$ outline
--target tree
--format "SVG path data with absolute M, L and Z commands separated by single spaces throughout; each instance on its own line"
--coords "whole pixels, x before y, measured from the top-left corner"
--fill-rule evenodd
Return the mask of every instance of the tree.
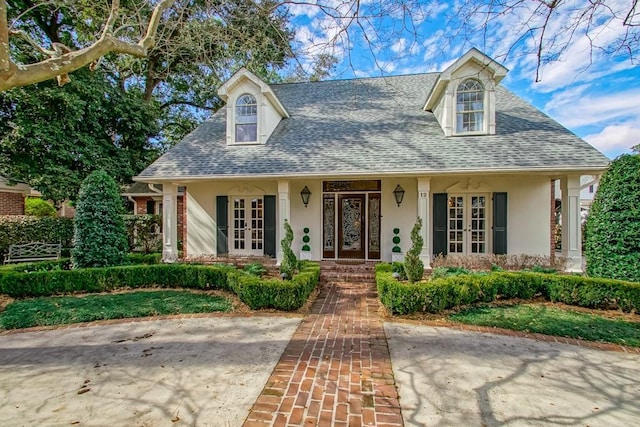
M 143 31 L 134 39 L 130 37 L 131 31 L 121 31 L 127 37 L 119 38 L 118 34 L 121 29 L 130 29 L 132 22 L 122 22 L 122 18 L 119 0 L 112 0 L 109 10 L 98 38 L 80 49 L 74 50 L 58 41 L 54 41 L 49 49 L 45 47 L 26 32 L 9 27 L 7 6 L 9 2 L 5 0 L 0 0 L 0 91 L 41 82 L 53 78 L 57 78 L 59 84 L 63 85 L 70 80 L 68 74 L 95 62 L 108 53 L 121 53 L 143 58 L 154 45 L 157 28 L 165 11 L 172 6 L 175 0 L 161 0 L 157 2 L 149 18 L 137 24 L 142 24 Z M 21 38 L 40 53 L 43 59 L 26 65 L 14 63 L 10 55 L 10 36 Z M 55 27 L 56 22 L 51 22 L 51 28 Z
M 588 274 L 593 276 L 635 281 L 640 281 L 640 154 L 625 154 L 613 161 L 602 177 L 586 223 L 585 257 L 587 265 L 586 269 Z
M 118 187 L 114 180 L 103 171 L 98 170 L 90 174 L 84 181 L 81 188 L 76 209 L 74 238 L 75 244 L 72 252 L 73 268 L 102 267 L 120 265 L 126 263 L 128 246 L 126 229 L 122 215 L 124 210 Z
M 420 281 L 424 274 L 424 265 L 420 257 L 424 242 L 420 233 L 422 226 L 422 221 L 420 217 L 418 217 L 417 221 L 410 233 L 410 237 L 412 244 L 411 248 L 407 252 L 404 259 L 404 268 L 407 279 L 412 283 Z
M 158 152 L 150 139 L 157 134 L 159 112 L 155 103 L 145 103 L 134 90 L 124 92 L 101 71 L 79 70 L 73 81 L 62 88 L 58 88 L 51 81 L 0 93 L 0 171 L 5 176 L 28 183 L 42 193 L 45 198 L 58 202 L 68 199 L 75 200 L 82 181 L 94 169 L 103 169 L 121 183 L 127 182 L 157 156 Z

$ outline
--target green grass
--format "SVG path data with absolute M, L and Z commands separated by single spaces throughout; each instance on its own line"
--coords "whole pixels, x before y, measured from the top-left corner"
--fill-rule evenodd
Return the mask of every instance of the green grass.
M 185 291 L 176 291 L 168 290 L 164 291 L 136 292 L 115 294 L 89 295 L 82 297 L 67 296 L 63 297 L 44 297 L 14 301 L 7 306 L 5 311 L 0 314 L 0 328 L 7 329 L 16 329 L 36 326 L 57 325 L 108 319 L 143 317 L 156 315 L 198 313 L 228 311 L 232 308 L 230 301 L 223 297 L 213 296 Z
M 456 322 L 484 326 L 496 327 L 513 330 L 604 342 L 640 347 L 640 322 L 634 322 L 617 319 L 611 319 L 597 315 L 561 309 L 542 305 L 532 305 L 522 304 L 518 305 L 491 307 L 477 306 L 449 315 L 449 319 Z

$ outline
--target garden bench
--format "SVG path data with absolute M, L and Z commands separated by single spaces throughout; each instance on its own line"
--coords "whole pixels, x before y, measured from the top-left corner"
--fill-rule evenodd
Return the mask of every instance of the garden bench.
M 18 244 L 10 245 L 8 253 L 5 258 L 5 263 L 12 263 L 37 261 L 56 260 L 60 259 L 61 253 L 61 243 L 48 243 L 34 242 L 36 243 Z

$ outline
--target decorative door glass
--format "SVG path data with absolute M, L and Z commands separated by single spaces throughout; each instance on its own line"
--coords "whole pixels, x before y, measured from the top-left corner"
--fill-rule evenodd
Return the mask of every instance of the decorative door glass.
M 380 249 L 381 223 L 381 200 L 379 194 L 369 194 L 368 213 L 368 234 L 369 238 L 368 255 L 369 259 L 380 259 L 380 255 L 381 247 Z
M 362 232 L 361 234 L 362 225 L 363 207 L 361 198 L 344 198 L 342 201 L 342 239 L 341 250 L 360 250 L 362 246 Z
M 334 258 L 335 256 L 335 199 L 334 195 L 326 195 L 323 199 L 323 256 L 326 258 Z

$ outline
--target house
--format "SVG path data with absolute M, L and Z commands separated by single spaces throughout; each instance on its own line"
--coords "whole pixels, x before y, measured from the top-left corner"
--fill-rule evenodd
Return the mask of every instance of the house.
M 0 215 L 25 215 L 25 197 L 31 194 L 32 190 L 28 185 L 22 183 L 10 184 L 8 182 L 4 177 L 0 176 Z
M 424 246 L 421 256 L 426 268 L 437 254 L 551 254 L 552 180 L 561 180 L 565 222 L 563 251 L 573 271 L 581 269 L 580 176 L 601 174 L 610 162 L 603 154 L 499 84 L 509 70 L 473 48 L 442 72 L 390 77 L 269 85 L 243 68 L 217 90 L 227 105 L 137 176 L 134 180 L 163 185 L 164 234 L 163 259 L 168 262 L 176 258 L 178 186 L 185 187 L 186 211 L 186 256 L 263 255 L 281 258 L 279 246 L 287 219 L 295 232 L 294 251 L 301 252 L 303 229 L 308 228 L 310 259 L 391 260 L 395 227 L 400 229 L 401 249 L 406 252 L 410 246 L 410 231 L 418 217 L 422 219 Z
M 130 204 L 131 210 L 134 215 L 162 215 L 163 211 L 163 188 L 162 184 L 150 184 L 139 182 L 134 182 L 124 188 L 121 194 L 127 203 Z M 176 202 L 177 234 L 178 238 L 184 242 L 186 236 L 184 224 L 185 211 L 184 196 L 184 187 L 177 188 Z

